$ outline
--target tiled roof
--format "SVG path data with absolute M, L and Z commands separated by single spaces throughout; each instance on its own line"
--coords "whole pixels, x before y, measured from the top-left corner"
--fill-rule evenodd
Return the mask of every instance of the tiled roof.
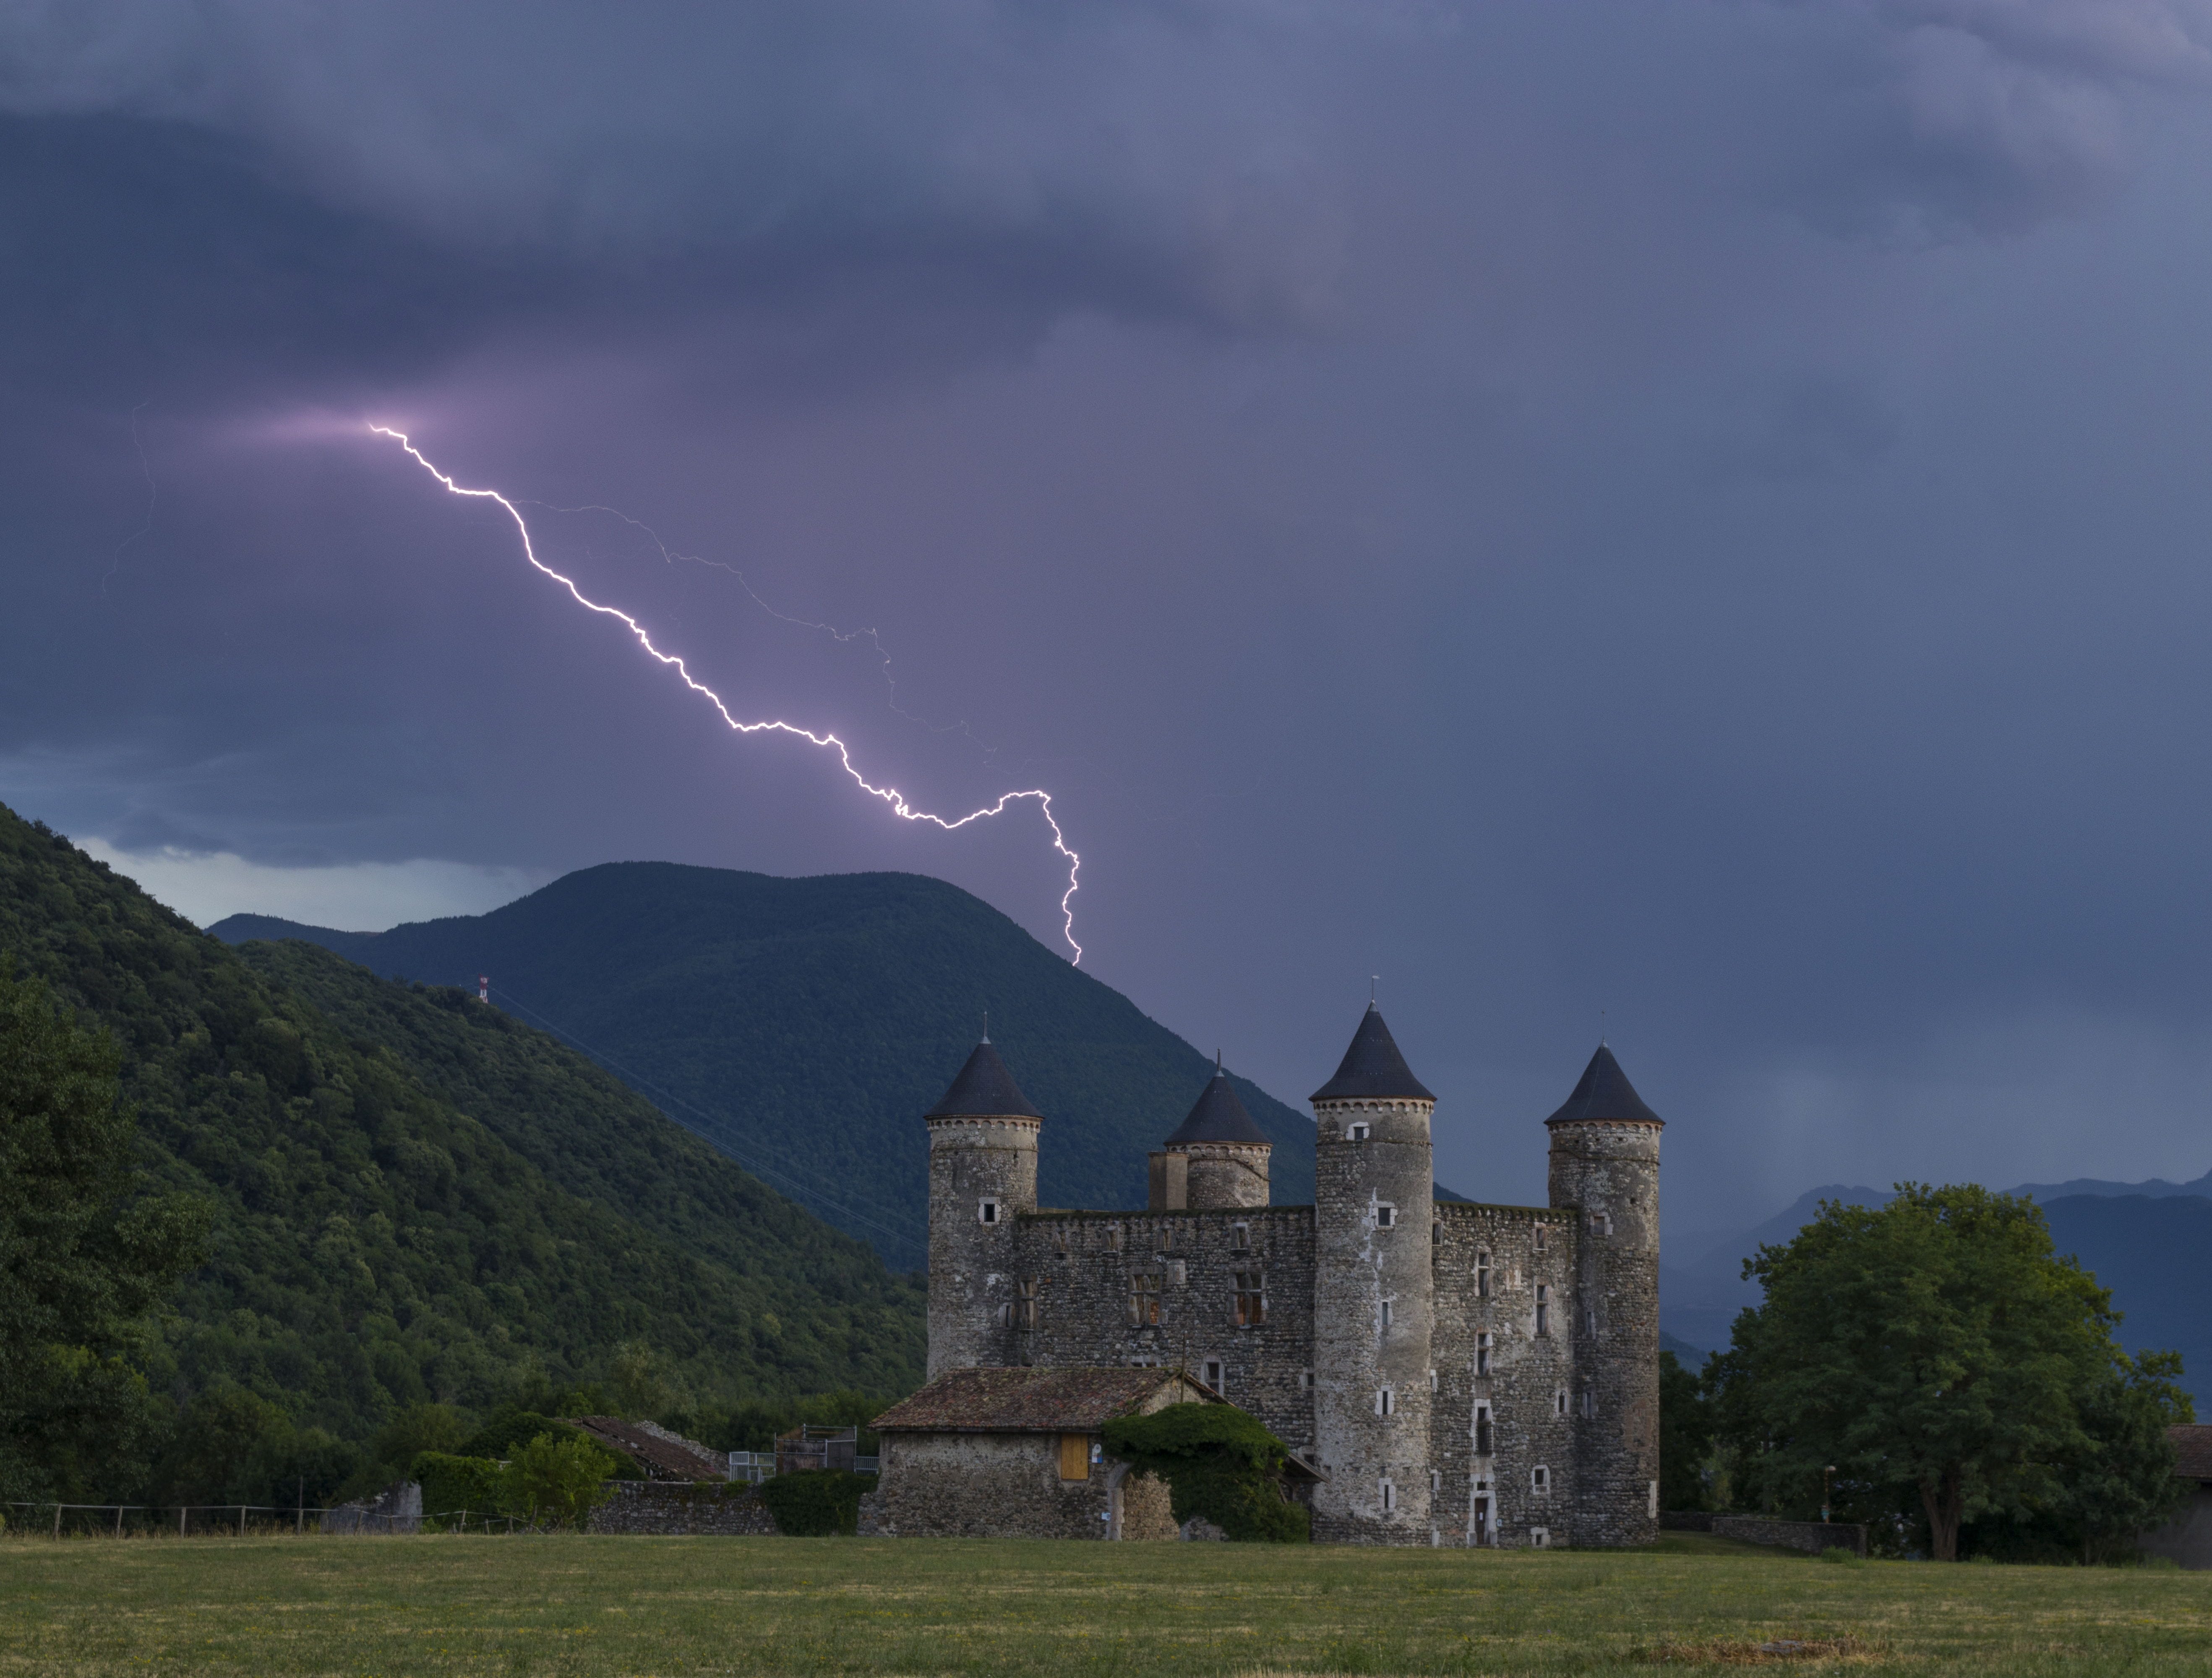
M 1179 1387 L 1173 1401 L 1222 1401 L 1188 1376 L 1160 1368 L 1062 1367 L 962 1369 L 948 1371 L 869 1424 L 876 1431 L 957 1432 L 1094 1432 L 1109 1420 L 1136 1411 L 1164 1388 Z
M 1193 1143 L 1225 1143 L 1271 1147 L 1271 1140 L 1249 1116 L 1219 1067 L 1206 1084 L 1194 1108 L 1180 1127 L 1166 1139 L 1163 1147 L 1174 1149 Z
M 1030 1104 L 988 1037 L 978 1044 L 941 1099 L 924 1117 L 1024 1117 L 1041 1120 L 1042 1116 Z
M 1601 1043 L 1568 1099 L 1546 1122 L 1614 1120 L 1664 1123 L 1635 1091 L 1609 1048 Z
M 1334 1076 L 1309 1098 L 1315 1102 L 1361 1098 L 1435 1100 L 1434 1095 L 1414 1077 L 1376 1006 L 1370 1002 Z
M 727 1479 L 728 1456 L 648 1424 L 632 1424 L 608 1415 L 570 1418 L 568 1424 L 634 1458 L 651 1478 L 690 1480 Z
M 2179 1457 L 2177 1474 L 2183 1478 L 2212 1482 L 2212 1424 L 2186 1424 L 2169 1426 L 2168 1436 L 2176 1447 Z

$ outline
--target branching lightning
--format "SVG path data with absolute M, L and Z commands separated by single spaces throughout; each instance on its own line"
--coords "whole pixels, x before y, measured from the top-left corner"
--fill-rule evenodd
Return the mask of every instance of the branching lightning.
M 619 621 L 652 659 L 675 672 L 688 688 L 708 700 L 730 730 L 743 736 L 767 733 L 787 734 L 836 752 L 846 774 L 862 791 L 884 802 L 900 819 L 930 824 L 949 832 L 1003 812 L 1012 805 L 1034 799 L 1052 836 L 1053 848 L 1067 861 L 1067 887 L 1060 900 L 1065 938 L 1079 965 L 1084 951 L 1073 934 L 1072 901 L 1077 891 L 1080 857 L 1068 844 L 1054 813 L 1051 793 L 1039 787 L 1004 793 L 994 803 L 953 819 L 914 808 L 896 787 L 872 784 L 855 767 L 848 745 L 834 733 L 820 733 L 780 720 L 746 721 L 734 716 L 720 696 L 691 674 L 682 657 L 660 650 L 638 620 L 619 609 L 589 599 L 572 579 L 544 562 L 536 553 L 529 526 L 514 502 L 495 489 L 462 486 L 426 457 L 402 431 L 373 423 L 369 431 L 392 439 L 452 495 L 495 502 L 514 523 L 525 557 L 532 568 L 564 588 L 576 602 L 592 612 Z

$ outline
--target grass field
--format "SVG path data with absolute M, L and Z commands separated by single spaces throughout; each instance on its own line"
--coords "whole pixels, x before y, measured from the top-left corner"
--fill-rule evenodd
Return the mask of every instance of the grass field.
M 1623 1674 L 1765 1663 L 1803 1671 L 2124 1675 L 2212 1674 L 2212 1575 L 2168 1572 L 1822 1563 L 1679 1534 L 1646 1553 L 1382 1551 L 1315 1547 L 628 1537 L 10 1541 L 0 1543 L 0 1674 Z M 1754 1651 L 1778 1638 L 1823 1646 L 1783 1657 Z

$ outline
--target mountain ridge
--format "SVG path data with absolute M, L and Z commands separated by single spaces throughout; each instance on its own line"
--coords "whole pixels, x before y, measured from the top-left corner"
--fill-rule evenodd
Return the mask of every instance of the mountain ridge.
M 495 1000 L 579 1047 L 717 1146 L 901 1266 L 920 1264 L 926 1236 L 926 1140 L 920 1119 L 972 1049 L 988 1009 L 993 1039 L 1046 1123 L 1040 1146 L 1041 1204 L 1142 1207 L 1147 1154 L 1182 1120 L 1213 1073 L 1212 1060 L 970 894 L 923 875 L 871 873 L 790 879 L 676 864 L 629 862 L 580 870 L 485 915 L 448 917 L 362 934 L 261 916 L 230 916 L 209 930 L 228 943 L 283 938 L 319 944 L 386 976 L 471 987 L 489 974 Z M 1231 1072 L 1238 1095 L 1273 1143 L 1273 1199 L 1286 1205 L 1312 1198 L 1312 1120 Z M 1316 1063 L 1341 1053 L 1334 1043 L 1316 1047 Z

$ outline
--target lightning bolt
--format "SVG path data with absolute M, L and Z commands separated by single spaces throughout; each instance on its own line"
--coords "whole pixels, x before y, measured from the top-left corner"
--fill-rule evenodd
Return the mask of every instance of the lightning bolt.
M 514 523 L 525 557 L 532 568 L 562 587 L 586 611 L 619 621 L 652 659 L 674 671 L 689 689 L 708 700 L 729 729 L 738 734 L 781 733 L 835 752 L 846 774 L 865 793 L 882 801 L 902 820 L 930 824 L 948 832 L 1005 812 L 1011 805 L 1034 799 L 1051 834 L 1053 848 L 1068 862 L 1067 887 L 1060 900 L 1064 937 L 1074 952 L 1072 964 L 1079 965 L 1084 951 L 1073 934 L 1072 901 L 1077 891 L 1080 857 L 1068 844 L 1054 815 L 1051 793 L 1039 787 L 1006 792 L 989 805 L 953 819 L 915 808 L 895 787 L 874 785 L 854 766 L 849 747 L 840 737 L 779 720 L 746 721 L 734 716 L 720 696 L 690 673 L 683 658 L 659 648 L 640 621 L 617 608 L 589 599 L 572 579 L 546 564 L 537 555 L 529 526 L 515 503 L 496 490 L 463 486 L 428 459 L 402 431 L 380 424 L 370 424 L 369 432 L 393 440 L 452 495 L 495 502 Z

